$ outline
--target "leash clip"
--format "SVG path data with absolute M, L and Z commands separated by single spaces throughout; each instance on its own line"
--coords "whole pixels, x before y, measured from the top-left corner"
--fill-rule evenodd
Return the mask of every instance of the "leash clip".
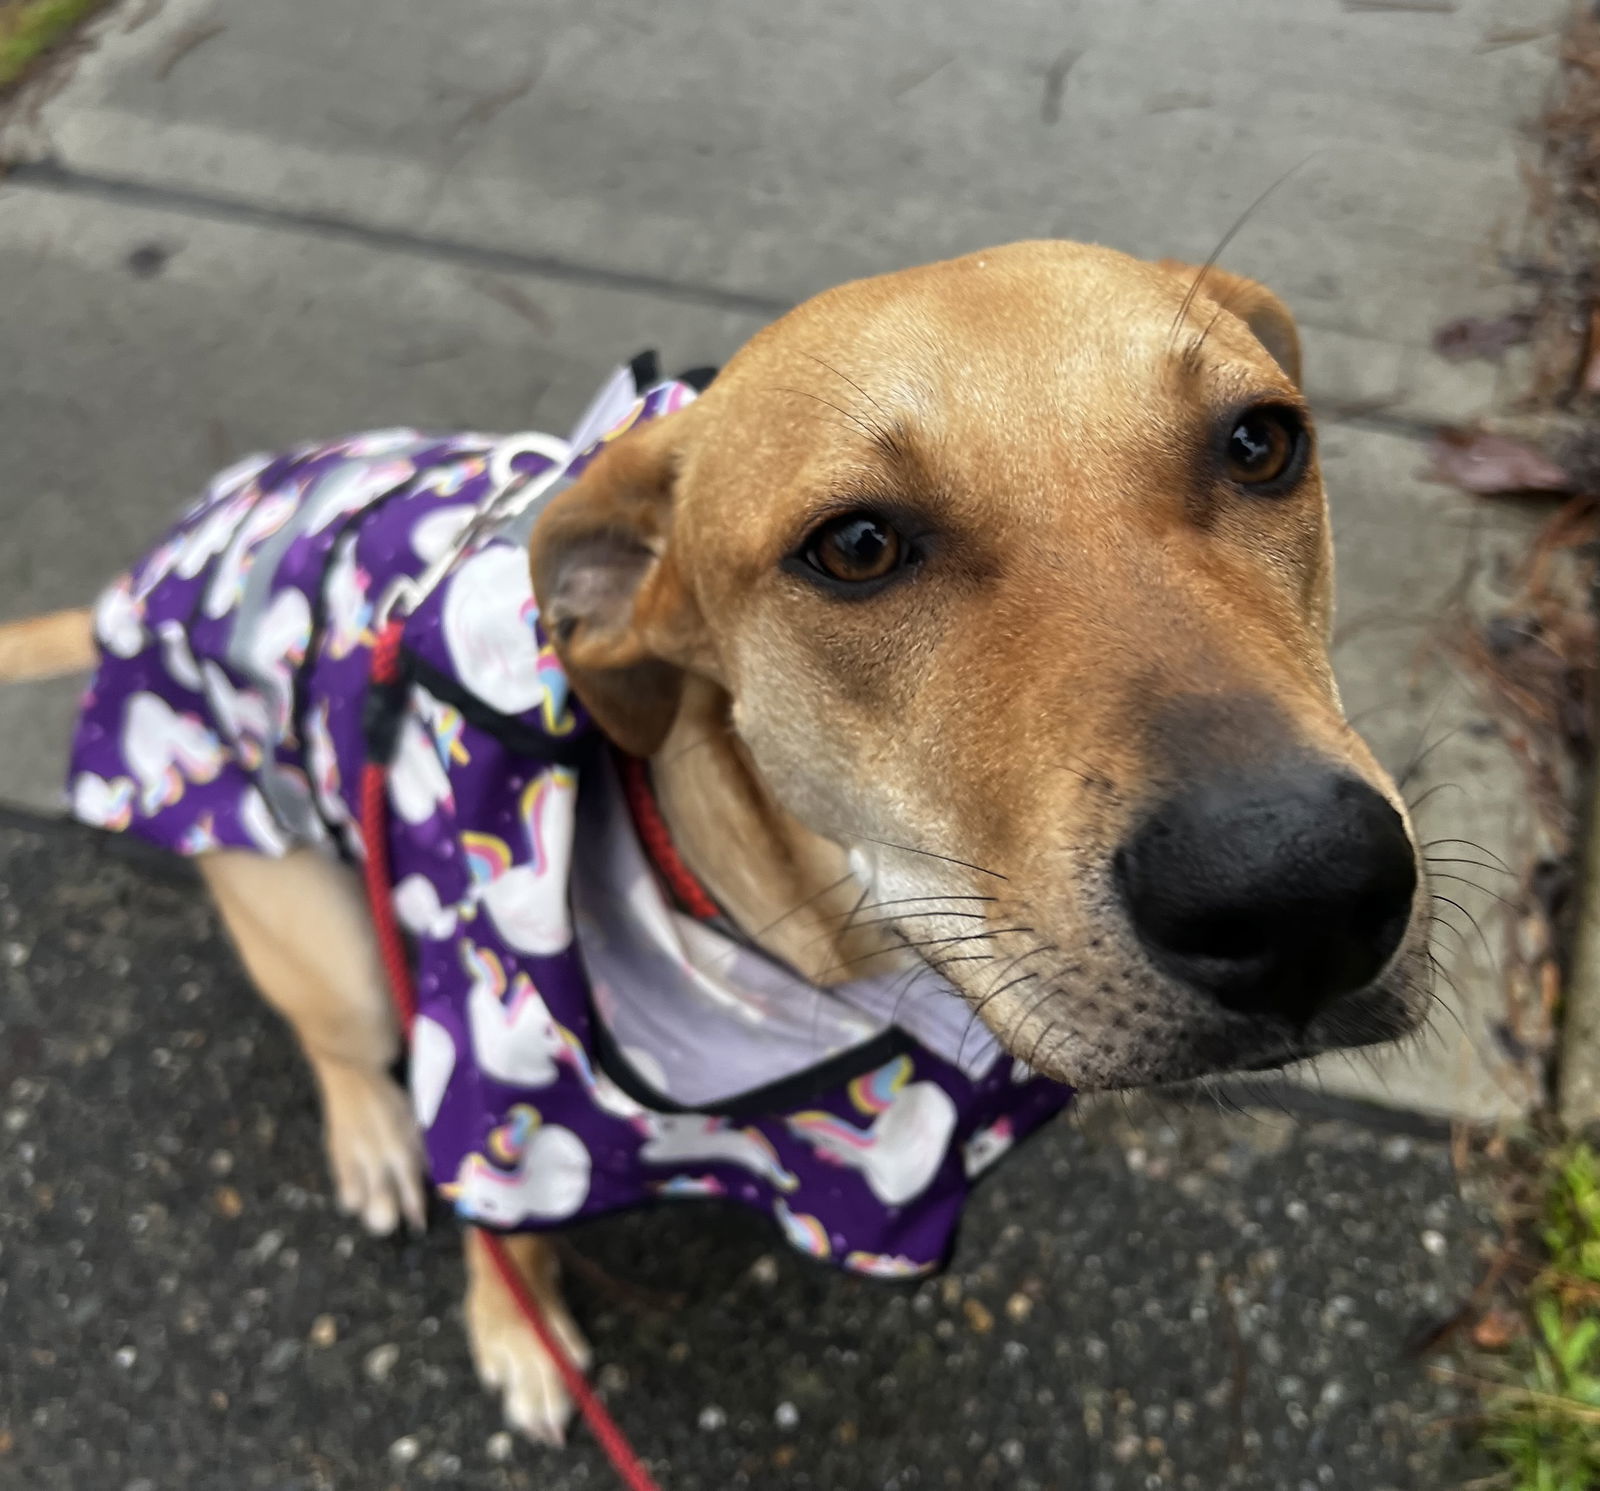
M 487 454 L 490 490 L 442 553 L 417 577 L 397 577 L 386 589 L 374 609 L 371 626 L 380 635 L 392 620 L 404 620 L 433 591 L 465 553 L 490 530 L 523 511 L 563 478 L 573 453 L 568 443 L 555 437 L 532 432 L 508 437 L 496 443 Z M 534 455 L 549 463 L 542 471 L 531 473 L 518 472 L 513 464 L 517 456 Z
M 373 634 L 381 634 L 396 615 L 400 620 L 409 615 L 423 595 L 416 582 L 406 577 L 399 577 L 388 586 L 380 598 L 374 610 L 370 624 Z

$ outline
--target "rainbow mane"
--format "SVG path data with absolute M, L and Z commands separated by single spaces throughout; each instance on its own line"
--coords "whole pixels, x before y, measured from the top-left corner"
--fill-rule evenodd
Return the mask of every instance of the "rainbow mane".
M 558 1022 L 553 1022 L 565 1049 L 561 1056 L 570 1060 L 586 1090 L 592 1093 L 596 1088 L 597 1080 L 586 1052 L 578 1036 Z
M 753 1127 L 740 1130 L 748 1140 L 761 1151 L 773 1173 L 773 1181 L 781 1190 L 790 1191 L 795 1190 L 799 1183 L 798 1178 L 784 1166 L 776 1149 L 763 1133 Z M 714 1127 L 728 1127 L 719 1121 Z
M 181 799 L 184 789 L 184 778 L 174 765 L 169 765 L 165 767 L 159 780 L 150 784 L 141 795 L 141 806 L 147 816 L 172 805 Z
M 101 820 L 104 827 L 117 831 L 127 828 L 132 819 L 135 796 L 135 785 L 130 777 L 117 777 L 108 782 L 110 807 Z
M 825 1259 L 831 1256 L 832 1248 L 827 1230 L 817 1218 L 811 1215 L 794 1213 L 781 1199 L 774 1203 L 774 1213 L 789 1241 L 800 1250 L 814 1258 Z
M 653 1184 L 652 1189 L 655 1195 L 673 1198 L 687 1198 L 726 1195 L 726 1187 L 716 1176 L 707 1175 L 698 1177 L 678 1176 Z
M 491 951 L 479 948 L 469 940 L 462 939 L 460 954 L 464 970 L 473 982 L 483 981 L 488 985 L 497 1000 L 502 999 L 507 987 L 507 977 L 499 958 Z
M 482 474 L 487 464 L 483 457 L 477 456 L 463 460 L 458 464 L 444 468 L 417 488 L 418 493 L 426 492 L 444 498 L 455 495 L 469 482 Z
M 885 1112 L 911 1077 L 913 1068 L 909 1056 L 902 1055 L 883 1066 L 852 1081 L 849 1085 L 849 1094 L 856 1107 L 864 1113 L 875 1115 Z
M 472 884 L 479 887 L 491 884 L 512 867 L 512 851 L 504 841 L 493 835 L 468 831 L 462 834 L 461 839 Z
M 576 785 L 576 774 L 569 768 L 556 767 L 548 770 L 535 777 L 524 790 L 519 805 L 519 815 L 523 824 L 532 856 L 531 865 L 535 875 L 541 876 L 547 872 L 548 861 L 543 834 L 543 817 L 551 792 L 560 789 L 570 790 Z
M 510 986 L 509 997 L 504 1000 L 509 1020 L 515 1023 L 524 1005 L 531 1002 L 536 1002 L 548 1017 L 549 1012 L 534 982 L 527 973 L 518 971 Z M 559 1033 L 561 1029 L 550 1016 L 550 1023 Z
M 847 1268 L 867 1275 L 886 1278 L 911 1277 L 930 1272 L 935 1265 L 928 1263 L 917 1263 L 902 1255 L 875 1254 L 863 1251 L 854 1251 L 847 1255 L 845 1261 Z
M 637 422 L 645 407 L 645 401 L 639 398 L 611 429 L 602 435 L 594 448 L 598 448 L 615 440 L 625 433 Z
M 184 833 L 181 842 L 182 852 L 193 855 L 203 853 L 216 848 L 219 844 L 214 831 L 214 819 L 212 813 L 204 813 Z
M 432 722 L 436 745 L 442 758 L 460 765 L 469 764 L 471 757 L 463 742 L 465 719 L 459 710 L 449 705 L 440 705 Z
M 871 1132 L 858 1129 L 833 1114 L 819 1111 L 810 1111 L 791 1116 L 787 1122 L 792 1129 L 813 1139 L 821 1139 L 858 1152 L 869 1152 L 874 1145 Z
M 540 705 L 542 721 L 546 733 L 553 736 L 565 735 L 573 729 L 576 721 L 569 707 L 569 682 L 553 646 L 547 643 L 540 648 L 537 659 L 537 672 L 543 691 Z M 530 626 L 538 614 L 535 606 L 532 616 L 524 615 Z
M 526 1104 L 519 1104 L 512 1107 L 505 1122 L 495 1128 L 490 1134 L 486 1147 L 503 1166 L 514 1166 L 521 1157 L 532 1134 L 542 1124 L 542 1118 L 537 1110 Z M 479 1156 L 473 1155 L 468 1160 L 481 1160 Z

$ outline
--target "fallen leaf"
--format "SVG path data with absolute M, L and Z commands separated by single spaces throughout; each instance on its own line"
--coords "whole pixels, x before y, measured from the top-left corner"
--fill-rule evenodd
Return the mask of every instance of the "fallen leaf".
M 1428 476 L 1431 480 L 1451 484 L 1470 492 L 1489 495 L 1522 492 L 1558 492 L 1570 490 L 1572 484 L 1567 472 L 1533 448 L 1502 436 L 1472 430 L 1443 430 L 1429 446 L 1434 465 Z
M 1500 360 L 1509 348 L 1527 342 L 1532 333 L 1533 317 L 1524 311 L 1491 318 L 1464 317 L 1448 323 L 1437 330 L 1433 339 L 1434 349 L 1450 361 L 1464 361 L 1472 359 Z
M 1471 1335 L 1473 1344 L 1484 1351 L 1502 1351 L 1521 1335 L 1523 1328 L 1522 1320 L 1512 1311 L 1502 1308 L 1496 1308 L 1484 1315 L 1473 1328 Z
M 1600 306 L 1591 311 L 1588 335 L 1588 354 L 1581 384 L 1583 391 L 1589 393 L 1600 393 Z

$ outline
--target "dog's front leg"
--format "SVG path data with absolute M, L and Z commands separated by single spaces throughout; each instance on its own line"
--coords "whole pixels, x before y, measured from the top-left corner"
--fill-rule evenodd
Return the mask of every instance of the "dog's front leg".
M 406 1096 L 390 1073 L 401 1043 L 361 885 L 352 871 L 312 849 L 299 849 L 279 859 L 231 849 L 204 855 L 197 861 L 243 961 L 264 999 L 289 1022 L 314 1073 L 322 1102 L 326 1150 L 340 1206 L 376 1235 L 392 1232 L 402 1216 L 419 1231 L 426 1223 L 420 1136 Z
M 560 1446 L 574 1405 L 557 1367 L 525 1319 L 513 1295 L 488 1254 L 484 1232 L 470 1226 L 464 1230 L 468 1282 L 465 1303 L 466 1324 L 474 1363 L 484 1385 L 501 1396 L 507 1422 L 536 1442 Z M 568 1357 L 585 1372 L 591 1361 L 591 1351 L 567 1309 L 559 1285 L 559 1265 L 552 1242 L 540 1236 L 521 1234 L 501 1238 L 505 1252 Z

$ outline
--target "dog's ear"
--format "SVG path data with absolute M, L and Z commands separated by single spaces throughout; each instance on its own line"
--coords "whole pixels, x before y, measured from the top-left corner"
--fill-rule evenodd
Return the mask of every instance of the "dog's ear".
M 600 453 L 571 488 L 553 500 L 536 523 L 529 546 L 533 585 L 542 620 L 567 673 L 572 688 L 607 736 L 632 755 L 645 756 L 657 749 L 676 716 L 682 685 L 682 664 L 701 632 L 697 611 L 669 552 L 674 485 L 677 473 L 679 416 L 670 416 L 627 433 Z
M 1159 267 L 1178 277 L 1187 291 L 1200 278 L 1196 299 L 1203 297 L 1241 319 L 1296 386 L 1301 387 L 1302 363 L 1300 338 L 1294 319 L 1285 304 L 1271 291 L 1259 283 L 1213 266 L 1201 270 L 1178 260 L 1159 260 Z

